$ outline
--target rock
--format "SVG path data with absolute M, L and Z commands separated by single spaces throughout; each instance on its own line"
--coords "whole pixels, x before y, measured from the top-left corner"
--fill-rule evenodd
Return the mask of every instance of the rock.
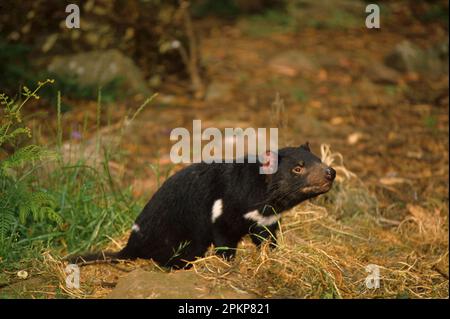
M 437 76 L 446 75 L 448 78 L 449 64 L 449 43 L 447 38 L 446 40 L 442 42 L 435 45 L 427 50 L 426 54 L 427 64 L 428 70 L 434 75 L 439 75 Z
M 367 67 L 366 73 L 368 77 L 372 82 L 382 84 L 396 84 L 400 81 L 400 76 L 399 72 L 380 63 L 374 63 Z
M 385 64 L 390 67 L 399 71 L 404 72 L 416 72 L 420 66 L 419 67 L 420 61 L 423 57 L 423 52 L 409 41 L 405 40 L 398 44 L 396 46 L 392 52 L 385 57 Z
M 390 67 L 401 72 L 408 73 L 416 73 L 433 77 L 448 74 L 448 42 L 444 42 L 426 50 L 420 49 L 409 41 L 406 40 L 396 45 L 392 52 L 385 57 L 385 64 Z
M 236 290 L 229 286 L 221 286 L 215 285 L 210 281 L 198 275 L 193 271 L 181 270 L 168 273 L 156 271 L 149 272 L 138 268 L 119 280 L 116 286 L 106 298 L 113 299 L 181 299 L 230 298 L 234 299 L 249 298 L 255 298 L 255 296 L 245 292 Z
M 449 43 L 448 38 L 447 40 L 442 42 L 438 44 L 434 47 L 432 49 L 432 53 L 433 53 L 440 59 L 446 61 L 448 61 L 449 57 Z
M 89 86 L 102 86 L 119 79 L 122 85 L 126 91 L 132 94 L 143 94 L 147 95 L 150 93 L 143 76 L 141 72 L 131 59 L 125 56 L 119 51 L 114 49 L 105 51 L 93 51 L 71 55 L 54 57 L 48 66 L 48 71 L 60 77 L 76 77 L 80 85 Z
M 273 58 L 269 62 L 269 67 L 277 73 L 292 77 L 304 72 L 311 72 L 317 69 L 317 67 L 313 61 L 303 53 L 297 50 L 290 50 L 279 54 Z

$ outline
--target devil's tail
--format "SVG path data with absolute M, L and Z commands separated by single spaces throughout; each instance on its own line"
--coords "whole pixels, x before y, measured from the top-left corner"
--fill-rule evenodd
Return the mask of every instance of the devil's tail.
M 127 259 L 136 259 L 130 255 L 127 246 L 125 248 L 118 252 L 112 252 L 104 251 L 86 254 L 80 255 L 69 256 L 66 260 L 70 263 L 80 265 L 80 266 L 99 263 L 115 263 L 120 260 Z

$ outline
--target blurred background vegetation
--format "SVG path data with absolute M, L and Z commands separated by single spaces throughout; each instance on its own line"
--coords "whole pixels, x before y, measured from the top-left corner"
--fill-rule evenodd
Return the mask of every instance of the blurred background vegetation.
M 119 78 L 109 78 L 103 81 L 83 79 L 89 75 L 69 66 L 70 72 L 63 72 L 53 63 L 61 56 L 75 55 L 84 52 L 118 50 L 138 67 L 138 74 L 146 83 L 139 88 L 132 86 L 136 91 L 147 93 L 147 88 L 158 88 L 168 77 L 181 81 L 189 79 L 190 47 L 201 38 L 198 33 L 190 36 L 184 7 L 179 0 L 162 1 L 158 0 L 103 1 L 99 0 L 77 1 L 39 0 L 18 3 L 13 1 L 2 1 L 0 16 L 0 70 L 3 75 L 0 81 L 0 86 L 10 94 L 23 84 L 29 85 L 37 80 L 52 76 L 57 78 L 53 93 L 60 89 L 64 96 L 95 99 L 99 83 L 103 86 L 106 93 L 117 93 Z M 281 32 L 295 32 L 304 27 L 342 29 L 354 28 L 360 24 L 354 13 L 364 8 L 359 1 L 337 1 L 332 6 L 330 1 L 312 5 L 311 1 L 261 0 L 192 0 L 188 10 L 189 20 L 220 19 L 225 26 L 245 16 L 243 30 L 252 36 L 263 36 Z M 422 23 L 433 22 L 448 28 L 447 5 L 445 1 L 402 1 L 406 12 Z M 71 3 L 80 4 L 81 12 L 81 29 L 68 29 L 65 25 L 66 12 L 60 9 Z M 386 1 L 380 1 L 384 19 L 392 15 Z M 195 72 L 205 76 L 201 63 Z M 116 56 L 109 61 L 123 62 L 121 58 Z M 92 57 L 88 55 L 80 58 L 82 63 Z M 193 59 L 200 59 L 198 51 Z
M 103 51 L 111 49 L 118 50 L 133 60 L 139 68 L 150 87 L 157 87 L 165 78 L 173 76 L 181 80 L 186 79 L 188 71 L 178 46 L 189 52 L 189 43 L 182 6 L 177 0 L 167 1 L 154 0 L 144 1 L 137 0 L 125 1 L 118 0 L 108 1 L 98 1 L 92 0 L 80 2 L 74 1 L 43 0 L 18 3 L 11 1 L 3 1 L 1 5 L 0 24 L 1 71 L 4 75 L 0 81 L 0 86 L 8 90 L 15 90 L 22 84 L 29 84 L 39 79 L 55 75 L 45 69 L 57 56 L 90 51 Z M 193 2 L 189 9 L 189 15 L 200 18 L 210 15 L 232 19 L 240 15 L 261 12 L 273 8 L 282 9 L 286 4 L 281 0 L 235 1 L 224 0 L 214 1 L 198 0 Z M 59 77 L 55 87 L 65 95 L 84 98 L 95 98 L 97 88 L 83 85 L 77 86 L 77 74 Z M 60 9 L 71 3 L 79 4 L 82 12 L 81 19 L 82 29 L 68 29 L 64 23 L 68 13 Z M 111 91 L 118 89 L 113 84 Z

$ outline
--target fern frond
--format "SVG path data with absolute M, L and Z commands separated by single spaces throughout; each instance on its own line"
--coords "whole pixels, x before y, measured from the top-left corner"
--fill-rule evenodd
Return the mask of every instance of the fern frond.
M 44 192 L 35 192 L 31 194 L 21 194 L 22 201 L 18 205 L 19 217 L 19 221 L 23 224 L 25 224 L 27 219 L 31 214 L 33 221 L 37 222 L 41 222 L 47 219 L 56 223 L 61 224 L 62 220 L 61 216 L 55 211 L 56 203 L 52 196 Z
M 9 216 L 4 218 L 2 226 L 3 227 L 2 234 L 4 235 L 9 232 L 6 230 L 17 221 L 25 225 L 29 219 L 35 222 L 42 222 L 49 221 L 54 222 L 59 225 L 63 224 L 63 219 L 56 209 L 57 205 L 55 200 L 52 195 L 42 191 L 36 191 L 32 192 L 28 190 L 24 184 L 20 183 L 16 183 L 16 184 L 3 192 L 2 196 L 0 196 L 0 211 L 7 209 L 8 213 L 6 214 Z
M 29 128 L 25 127 L 20 127 L 11 132 L 6 134 L 6 126 L 0 137 L 0 145 L 1 145 L 9 141 L 11 141 L 15 139 L 20 135 L 26 135 L 29 137 L 31 136 L 31 132 Z
M 4 207 L 0 209 L 0 244 L 2 247 L 5 243 L 12 230 L 14 224 L 15 224 L 16 220 L 14 212 L 15 211 L 10 208 L 4 208 Z
M 18 207 L 19 215 L 19 219 L 20 223 L 25 224 L 31 210 L 30 204 L 28 200 L 23 201 Z
M 13 153 L 13 154 L 4 160 L 0 162 L 0 173 L 7 175 L 7 169 L 14 168 L 22 166 L 26 163 L 41 160 L 47 158 L 47 159 L 56 157 L 56 153 L 52 151 L 47 150 L 44 148 L 34 145 L 30 145 L 22 148 Z
M 55 222 L 59 226 L 61 226 L 63 224 L 63 220 L 61 216 L 52 208 L 48 207 L 42 207 L 41 210 L 41 214 L 51 221 Z

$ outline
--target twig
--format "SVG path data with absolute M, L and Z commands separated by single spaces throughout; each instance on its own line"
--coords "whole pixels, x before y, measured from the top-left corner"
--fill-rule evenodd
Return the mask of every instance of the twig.
M 180 44 L 179 49 L 182 58 L 184 63 L 185 63 L 189 73 L 193 89 L 195 93 L 195 98 L 200 99 L 204 97 L 205 93 L 204 86 L 201 79 L 198 65 L 199 59 L 199 52 L 192 22 L 188 7 L 190 5 L 188 1 L 180 1 L 180 10 L 183 17 L 184 22 L 184 26 L 186 30 L 186 34 L 189 42 L 189 55 L 186 51 Z

